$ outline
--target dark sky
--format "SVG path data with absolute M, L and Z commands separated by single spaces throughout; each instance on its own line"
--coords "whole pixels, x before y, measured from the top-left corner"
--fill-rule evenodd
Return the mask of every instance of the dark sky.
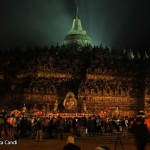
M 76 4 L 79 8 L 79 16 L 82 22 L 82 26 L 87 32 L 87 33 L 92 39 L 94 45 L 98 45 L 102 43 L 104 45 L 112 46 L 116 46 L 124 48 L 141 50 L 143 49 L 150 50 L 149 46 L 150 36 L 150 0 L 0 0 L 0 50 L 7 48 L 18 46 L 24 47 L 37 45 L 42 46 L 49 46 L 53 43 L 54 44 L 59 43 L 60 45 L 62 40 L 66 34 L 70 29 L 72 25 L 72 22 L 75 17 L 76 11 Z

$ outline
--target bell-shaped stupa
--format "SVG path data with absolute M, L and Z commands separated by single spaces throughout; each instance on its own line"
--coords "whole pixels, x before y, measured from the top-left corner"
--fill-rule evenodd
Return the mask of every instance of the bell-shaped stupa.
M 64 45 L 77 45 L 82 47 L 87 46 L 92 46 L 91 38 L 87 35 L 85 30 L 82 29 L 82 26 L 81 21 L 78 16 L 78 8 L 77 6 L 76 17 L 73 21 L 72 27 L 71 29 L 65 37 L 62 43 Z

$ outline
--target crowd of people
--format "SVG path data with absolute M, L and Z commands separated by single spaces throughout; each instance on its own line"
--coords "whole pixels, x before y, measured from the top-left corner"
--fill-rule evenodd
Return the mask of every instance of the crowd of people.
M 119 135 L 125 138 L 131 138 L 131 133 L 135 139 L 136 147 L 137 145 L 138 150 L 144 150 L 145 146 L 150 142 L 150 115 L 147 115 L 145 119 L 143 116 L 127 117 L 129 116 L 121 117 L 116 117 L 110 118 L 106 117 L 102 118 L 98 116 L 93 115 L 88 117 L 69 117 L 53 116 L 49 117 L 43 116 L 29 116 L 25 115 L 26 109 L 22 109 L 22 114 L 18 115 L 14 114 L 9 114 L 2 110 L 0 114 L 0 139 L 3 140 L 7 138 L 14 139 L 25 139 L 30 138 L 34 139 L 39 142 L 45 139 L 64 139 L 64 134 L 67 133 L 70 135 L 67 140 L 67 145 L 62 149 L 66 150 L 75 147 L 79 150 L 80 149 L 74 142 L 74 137 L 83 137 L 85 136 L 96 137 L 108 135 Z M 100 147 L 95 147 L 98 149 Z M 24 104 L 24 108 L 26 108 Z
M 128 133 L 132 131 L 132 127 L 134 123 L 136 120 L 136 118 L 132 118 L 127 116 L 125 117 L 119 117 L 107 118 L 109 117 L 102 118 L 98 116 L 80 117 L 69 117 L 53 116 L 49 117 L 43 116 L 27 116 L 23 115 L 17 116 L 14 114 L 9 115 L 3 110 L 1 111 L 0 120 L 0 128 L 1 138 L 5 137 L 3 136 L 8 136 L 12 138 L 16 135 L 20 138 L 36 138 L 36 140 L 42 140 L 44 136 L 44 138 L 57 138 L 59 133 L 60 134 L 60 138 L 63 139 L 63 133 L 70 133 L 71 135 L 82 136 L 86 136 L 87 134 L 90 136 L 101 136 L 107 134 L 115 133 L 120 132 L 124 137 L 128 137 Z M 149 128 L 149 122 L 148 124 L 147 122 L 148 126 Z

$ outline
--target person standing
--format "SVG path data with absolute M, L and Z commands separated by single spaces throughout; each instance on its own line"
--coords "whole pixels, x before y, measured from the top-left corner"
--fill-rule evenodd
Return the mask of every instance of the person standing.
M 36 122 L 35 123 L 36 137 L 36 141 L 42 141 L 43 137 L 43 122 L 41 118 L 38 118 Z
M 50 139 L 54 138 L 53 135 L 54 126 L 54 122 L 53 118 L 51 118 L 48 124 L 48 129 L 49 137 Z
M 147 127 L 150 134 L 150 113 L 146 118 L 144 124 L 146 124 Z
M 79 146 L 75 145 L 74 138 L 73 136 L 69 136 L 67 140 L 67 146 L 66 144 L 63 148 L 63 150 L 81 150 Z
M 127 115 L 121 122 L 121 125 L 123 129 L 123 135 L 126 139 L 128 136 L 128 129 L 129 123 Z
M 144 123 L 144 119 L 140 117 L 138 118 L 137 118 L 135 122 L 133 124 L 132 128 L 132 132 L 134 136 L 136 144 L 138 150 L 145 150 L 145 148 L 148 143 L 150 139 L 150 134 L 148 130 L 146 125 Z
M 16 131 L 17 123 L 17 121 L 14 114 L 12 114 L 10 118 L 7 119 L 8 127 L 9 133 L 9 137 L 12 139 L 14 139 L 14 135 Z
M 4 120 L 2 116 L 0 116 L 0 138 L 3 138 L 5 134 L 4 133 Z
M 60 136 L 60 139 L 63 139 L 64 126 L 64 122 L 65 123 L 63 118 L 62 117 L 58 117 L 57 119 L 56 126 L 56 133 L 55 137 L 57 138 L 59 133 Z
M 20 133 L 19 131 L 20 135 L 19 133 L 21 139 L 24 138 L 25 138 L 27 131 L 27 118 L 26 120 L 23 116 L 21 120 L 20 119 L 19 129 Z

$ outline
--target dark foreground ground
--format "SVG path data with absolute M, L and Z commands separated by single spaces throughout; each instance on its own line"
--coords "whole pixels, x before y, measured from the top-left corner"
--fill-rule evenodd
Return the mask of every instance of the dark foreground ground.
M 65 135 L 64 138 L 64 140 L 56 139 L 45 139 L 41 142 L 38 142 L 34 139 L 25 139 L 17 140 L 17 144 L 14 145 L 10 144 L 11 145 L 1 144 L 0 146 L 0 150 L 63 150 L 64 145 L 66 144 L 66 140 L 68 136 L 69 135 Z M 95 148 L 96 147 L 100 145 L 101 146 L 106 146 L 111 148 L 111 150 L 114 150 L 115 145 L 117 137 L 118 136 L 106 135 L 105 136 L 95 137 L 88 137 L 90 136 L 82 137 L 75 137 L 76 144 L 79 146 L 80 146 L 81 150 L 94 150 Z M 118 143 L 117 141 L 117 146 L 116 150 L 122 150 L 121 144 L 120 141 L 121 141 L 124 147 L 124 150 L 137 150 L 136 148 L 134 139 L 131 137 L 127 138 L 119 138 Z M 150 146 L 149 144 L 146 148 L 146 150 L 150 150 Z

